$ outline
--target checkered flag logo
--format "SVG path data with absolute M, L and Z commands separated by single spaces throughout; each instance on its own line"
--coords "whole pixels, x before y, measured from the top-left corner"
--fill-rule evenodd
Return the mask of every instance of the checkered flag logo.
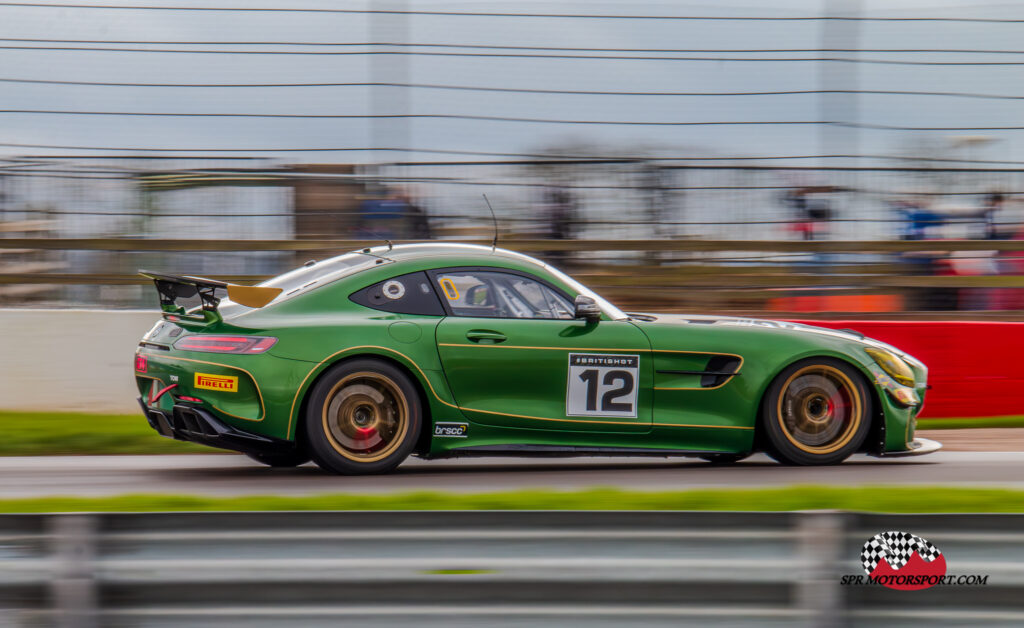
M 888 531 L 874 536 L 864 544 L 861 554 L 862 564 L 867 574 L 871 575 L 884 557 L 893 570 L 898 570 L 905 566 L 915 551 L 927 562 L 932 562 L 941 555 L 941 551 L 925 539 L 909 533 L 897 531 Z

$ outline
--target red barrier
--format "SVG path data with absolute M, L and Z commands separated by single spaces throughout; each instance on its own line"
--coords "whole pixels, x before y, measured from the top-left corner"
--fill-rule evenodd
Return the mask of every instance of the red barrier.
M 929 379 L 932 389 L 928 391 L 922 418 L 977 417 L 1024 415 L 1024 370 L 1017 365 L 1024 353 L 1024 323 L 1002 322 L 935 321 L 798 321 L 808 324 L 837 329 L 848 328 L 897 347 L 924 362 L 929 367 Z

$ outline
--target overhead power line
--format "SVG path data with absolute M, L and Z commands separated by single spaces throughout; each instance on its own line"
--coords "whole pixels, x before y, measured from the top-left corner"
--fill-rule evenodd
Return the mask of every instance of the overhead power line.
M 769 126 L 826 125 L 874 130 L 911 131 L 995 131 L 1024 130 L 1024 126 L 907 126 L 810 120 L 784 120 L 680 121 L 602 120 L 555 119 L 461 114 L 293 114 L 271 113 L 203 112 L 144 112 L 110 111 L 47 110 L 27 109 L 0 109 L 0 114 L 82 115 L 88 116 L 244 118 L 301 119 L 443 119 L 575 125 L 673 126 Z
M 869 159 L 924 163 L 955 163 L 1001 165 L 1024 165 L 1021 161 L 965 159 L 866 154 L 761 155 L 749 156 L 646 155 L 642 154 L 594 155 L 495 152 L 448 149 L 381 147 L 273 147 L 219 148 L 213 147 L 165 148 L 82 145 L 61 145 L 0 142 L 0 147 L 115 153 L 125 153 L 121 155 L 48 155 L 27 156 L 22 159 L 180 159 L 235 160 L 255 160 L 260 158 L 252 157 L 212 155 L 203 153 L 223 153 L 238 154 L 356 152 L 377 152 L 412 153 L 509 159 L 514 161 L 490 161 L 486 162 L 444 161 L 405 162 L 401 165 L 441 166 L 452 165 L 500 165 L 521 164 L 523 160 L 543 161 L 552 163 L 565 161 L 576 162 L 583 160 L 590 162 L 724 162 L 847 159 Z M 830 169 L 815 166 L 815 170 Z M 839 170 L 851 170 L 848 166 Z
M 0 174 L 18 176 L 25 174 L 114 174 L 126 177 L 192 177 L 192 181 L 216 177 L 257 181 L 295 179 L 320 180 L 390 180 L 411 178 L 392 172 L 366 172 L 351 174 L 295 170 L 285 167 L 249 168 L 186 168 L 178 167 L 141 170 L 136 166 L 74 165 L 63 164 L 59 159 L 35 162 L 26 168 L 0 169 Z M 984 169 L 942 166 L 934 167 L 910 166 L 819 166 L 708 164 L 665 162 L 658 165 L 668 170 L 710 171 L 733 172 L 737 170 L 756 173 L 787 174 L 796 172 L 917 173 L 975 173 L 980 171 L 991 174 L 1024 174 L 1021 168 Z M 583 166 L 608 165 L 629 165 L 647 167 L 651 161 L 618 159 L 608 160 L 568 160 L 532 160 L 511 161 L 494 161 L 431 162 L 427 163 L 405 162 L 389 165 L 393 167 L 453 166 L 484 167 L 513 165 L 523 167 L 558 165 Z M 462 176 L 445 176 L 413 175 L 417 181 L 428 182 L 462 181 L 475 180 Z M 981 182 L 979 186 L 990 190 L 992 184 Z M 1009 162 L 1005 165 L 1020 165 L 1024 162 Z M 39 208 L 40 212 L 51 212 L 46 208 Z
M 791 95 L 848 94 L 953 97 L 1008 100 L 1024 100 L 1024 95 L 991 94 L 967 92 L 849 89 L 815 90 L 732 91 L 722 92 L 625 91 L 548 89 L 408 83 L 384 82 L 305 82 L 283 83 L 169 83 L 90 81 L 59 80 L 0 77 L 0 83 L 14 83 L 79 86 L 144 87 L 173 88 L 294 88 L 317 87 L 393 87 L 415 89 L 562 95 L 678 97 L 786 96 Z
M 421 42 L 334 42 L 312 41 L 280 41 L 258 40 L 245 41 L 145 40 L 73 39 L 27 38 L 0 38 L 2 42 L 107 45 L 177 45 L 248 46 L 263 46 L 368 48 L 379 47 L 406 48 L 441 48 L 483 50 L 500 50 L 629 53 L 660 53 L 664 54 L 679 53 L 744 53 L 759 54 L 808 53 L 902 53 L 925 54 L 1004 54 L 1017 55 L 1024 54 L 1024 50 L 944 48 L 625 48 L 542 46 Z
M 640 15 L 618 14 L 546 13 L 404 10 L 336 8 L 265 7 L 162 5 L 85 4 L 20 2 L 0 2 L 0 6 L 40 8 L 124 10 L 204 12 L 292 13 L 385 14 L 454 17 L 494 17 L 517 18 L 567 19 L 670 20 L 693 21 L 870 21 L 893 22 L 966 22 L 989 23 L 1023 23 L 1024 18 L 969 18 L 916 16 L 912 17 L 799 15 L 795 16 L 738 16 L 716 15 L 664 15 L 650 14 Z
M 661 126 L 776 125 L 809 125 L 822 124 L 818 121 L 692 121 L 584 120 L 535 118 L 460 114 L 310 114 L 256 113 L 218 112 L 150 112 L 14 109 L 0 109 L 0 114 L 80 115 L 88 116 L 163 117 L 257 118 L 320 119 L 446 119 L 556 124 L 606 125 Z
M 929 61 L 820 56 L 806 57 L 730 57 L 572 54 L 457 52 L 368 50 L 360 51 L 290 50 L 227 50 L 168 48 L 144 48 L 85 46 L 46 46 L 0 45 L 0 49 L 9 50 L 61 52 L 120 52 L 164 54 L 243 55 L 296 56 L 401 56 L 482 58 L 592 60 L 621 61 L 730 62 L 777 63 L 812 62 L 828 62 L 860 64 L 916 66 L 1023 66 L 1024 61 Z
M 396 148 L 392 147 L 271 147 L 220 148 L 212 147 L 188 148 L 168 148 L 129 146 L 103 146 L 0 142 L 0 146 L 6 147 L 35 149 L 135 153 L 167 153 L 171 154 L 186 153 L 305 153 L 328 152 L 388 152 L 445 154 L 475 156 L 520 156 L 525 157 L 542 155 L 496 153 L 467 151 Z M 125 155 L 126 158 L 136 158 L 140 155 Z M 41 158 L 50 158 L 44 154 Z M 219 157 L 202 157 L 218 159 Z

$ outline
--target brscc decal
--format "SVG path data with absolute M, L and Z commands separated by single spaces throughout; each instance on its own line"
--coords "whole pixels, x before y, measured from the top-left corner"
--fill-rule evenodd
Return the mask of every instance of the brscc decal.
M 639 355 L 591 354 L 569 353 L 566 411 L 566 416 L 588 416 L 636 418 L 639 370 Z
M 459 422 L 437 422 L 434 427 L 434 437 L 441 437 L 466 438 L 468 430 L 468 424 Z
M 203 389 L 225 392 L 238 392 L 238 376 L 232 376 L 214 375 L 204 373 L 196 372 L 194 378 L 194 388 Z

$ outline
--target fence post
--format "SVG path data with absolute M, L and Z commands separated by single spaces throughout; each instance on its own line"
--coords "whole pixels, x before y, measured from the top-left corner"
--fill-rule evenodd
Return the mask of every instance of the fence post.
M 807 625 L 817 628 L 840 628 L 847 624 L 844 594 L 839 584 L 839 567 L 846 527 L 843 513 L 835 512 L 805 512 L 797 514 L 797 551 L 802 572 L 796 586 L 795 604 L 806 613 Z
M 95 578 L 95 567 L 97 551 L 97 516 L 88 514 L 55 515 L 48 519 L 48 525 L 54 566 L 51 584 L 51 602 L 56 618 L 55 625 L 61 628 L 98 628 L 97 605 L 98 601 Z

